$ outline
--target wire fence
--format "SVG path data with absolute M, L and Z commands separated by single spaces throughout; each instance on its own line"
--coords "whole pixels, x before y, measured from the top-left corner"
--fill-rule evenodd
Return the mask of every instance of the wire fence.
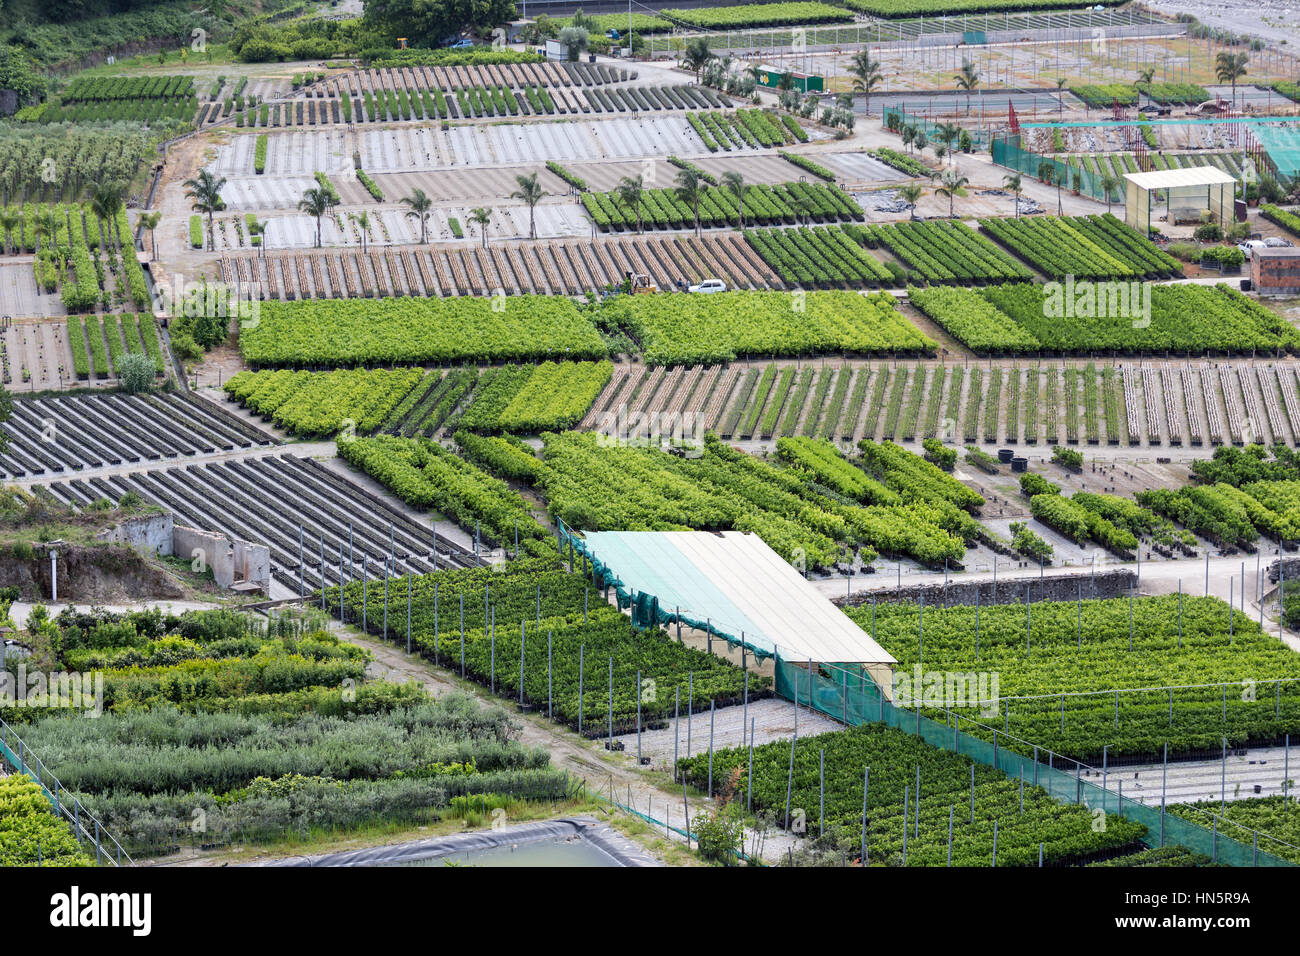
M 1207 814 L 1209 827 L 1169 814 L 1163 802 L 1158 808 L 1123 794 L 1121 777 L 1114 792 L 1105 773 L 1082 762 L 1057 754 L 944 708 L 944 724 L 922 714 L 919 705 L 909 711 L 895 706 L 862 671 L 835 664 L 793 664 L 777 655 L 777 693 L 854 726 L 874 721 L 912 733 L 934 746 L 960 754 L 1044 789 L 1057 801 L 1103 810 L 1148 827 L 1143 842 L 1154 848 L 1180 844 L 1217 862 L 1237 866 L 1294 866 L 1283 854 L 1300 855 L 1300 848 L 1216 814 Z M 961 729 L 963 723 L 967 729 L 992 734 L 989 741 Z
M 80 800 L 66 790 L 58 779 L 31 750 L 15 729 L 0 718 L 0 757 L 17 773 L 27 775 L 39 784 L 51 804 L 53 812 L 69 824 L 77 840 L 88 848 L 93 846 L 97 865 L 136 865 L 116 837 L 107 831 L 96 817 L 83 806 Z

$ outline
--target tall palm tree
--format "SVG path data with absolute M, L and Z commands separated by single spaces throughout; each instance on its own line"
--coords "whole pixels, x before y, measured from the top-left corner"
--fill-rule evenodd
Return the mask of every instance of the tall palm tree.
M 361 213 L 352 215 L 353 220 L 357 224 L 359 233 L 362 253 L 366 252 L 367 235 L 370 224 L 370 218 L 367 211 L 362 211 Z
M 157 259 L 156 253 L 157 251 L 155 233 L 156 228 L 162 217 L 162 211 L 143 212 L 139 219 L 140 225 L 145 229 L 149 231 L 151 248 L 151 262 Z
M 0 246 L 0 253 L 7 254 L 11 246 L 17 251 L 17 242 L 16 231 L 22 221 L 22 218 L 14 207 L 2 206 L 0 210 L 0 229 L 4 234 L 4 242 Z
M 530 214 L 530 238 L 536 239 L 535 218 L 535 206 L 546 194 L 539 185 L 537 173 L 526 175 L 517 175 L 516 179 L 519 189 L 512 193 L 510 198 L 520 199 L 528 205 Z
M 853 55 L 850 60 L 848 71 L 853 77 L 852 89 L 854 93 L 863 93 L 864 99 L 865 111 L 869 113 L 869 107 L 870 95 L 874 88 L 884 81 L 884 76 L 881 70 L 881 62 L 872 59 L 869 51 L 864 49 Z
M 941 185 L 935 188 L 935 194 L 948 198 L 950 203 L 950 218 L 954 218 L 954 197 L 965 195 L 964 187 L 970 182 L 967 178 L 958 174 L 955 170 L 950 169 L 944 171 L 941 177 Z
M 1021 176 L 1017 173 L 1004 175 L 1003 180 L 1004 185 L 1013 193 L 1015 205 L 1015 215 L 1017 219 L 1019 215 L 1019 199 L 1023 189 Z
M 100 224 L 100 231 L 105 247 L 113 247 L 112 227 L 118 212 L 124 207 L 123 190 L 119 185 L 106 183 L 97 186 L 91 200 L 90 207 Z
M 269 220 L 254 220 L 249 223 L 250 232 L 255 230 L 255 234 L 259 237 L 259 254 L 264 259 L 268 243 L 267 228 L 269 224 Z
M 224 177 L 217 178 L 209 171 L 205 169 L 199 172 L 196 178 L 184 181 L 186 197 L 192 200 L 192 211 L 207 216 L 208 222 L 209 248 L 215 248 L 214 225 L 214 213 L 224 208 L 220 193 L 227 181 Z
M 470 222 L 478 226 L 480 230 L 483 248 L 487 249 L 487 231 L 492 215 L 492 209 L 485 207 L 475 207 L 471 211 L 469 218 Z
M 971 61 L 967 60 L 963 64 L 960 72 L 954 75 L 958 88 L 966 92 L 967 114 L 970 115 L 970 101 L 971 93 L 979 86 L 980 78 L 978 71 Z
M 632 177 L 623 176 L 615 189 L 620 201 L 635 212 L 638 233 L 642 233 L 642 223 L 641 202 L 644 189 L 642 176 Z
M 733 170 L 723 174 L 721 181 L 722 187 L 729 191 L 736 197 L 738 204 L 738 211 L 737 228 L 743 228 L 743 205 L 746 192 L 749 188 L 745 182 L 742 174 Z
M 298 210 L 316 218 L 316 237 L 315 246 L 319 248 L 321 244 L 321 220 L 337 202 L 329 191 L 323 187 L 317 186 L 305 190 L 298 204 Z
M 410 195 L 402 198 L 400 202 L 408 207 L 406 217 L 415 218 L 420 222 L 421 244 L 427 244 L 427 224 L 431 211 L 432 201 L 422 189 L 415 189 Z
M 919 199 L 923 194 L 924 190 L 922 184 L 915 182 L 909 182 L 897 189 L 898 195 L 911 207 L 909 210 L 909 220 L 915 219 L 915 206 Z
M 688 42 L 685 47 L 683 64 L 687 69 L 695 72 L 697 85 L 699 83 L 702 70 L 715 56 L 710 49 L 707 38 L 699 37 Z
M 1103 173 L 1100 178 L 1099 184 L 1106 197 L 1108 213 L 1111 209 L 1113 194 L 1114 190 L 1121 184 L 1117 177 L 1110 173 Z
M 1216 56 L 1216 78 L 1222 83 L 1231 83 L 1233 108 L 1236 109 L 1236 88 L 1238 79 L 1245 76 L 1247 72 L 1248 54 L 1244 52 L 1237 53 L 1221 52 Z
M 962 131 L 960 127 L 955 123 L 948 122 L 939 125 L 936 129 L 936 138 L 940 140 L 947 148 L 950 158 L 954 152 L 955 154 L 954 143 L 960 139 Z
M 692 209 L 694 216 L 697 239 L 701 231 L 700 225 L 699 206 L 702 198 L 708 188 L 694 169 L 683 168 L 678 173 L 675 179 L 676 185 L 674 192 L 677 199 Z

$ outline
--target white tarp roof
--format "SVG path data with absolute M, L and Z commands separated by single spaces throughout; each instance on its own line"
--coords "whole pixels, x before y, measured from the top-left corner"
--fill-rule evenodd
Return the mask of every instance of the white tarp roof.
M 1215 166 L 1202 166 L 1165 170 L 1155 170 L 1146 172 L 1125 174 L 1124 179 L 1145 190 L 1192 187 L 1226 184 L 1236 184 L 1236 178 Z
M 656 596 L 661 612 L 709 623 L 714 630 L 741 640 L 752 649 L 794 662 L 811 660 L 820 663 L 896 663 L 895 659 L 754 533 L 681 531 L 677 532 L 585 532 L 585 548 L 631 591 Z

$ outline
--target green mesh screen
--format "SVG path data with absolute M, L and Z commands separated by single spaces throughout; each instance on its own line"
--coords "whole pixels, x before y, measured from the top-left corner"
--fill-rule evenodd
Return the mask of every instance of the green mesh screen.
M 997 745 L 997 731 L 992 742 L 973 737 L 961 730 L 962 718 L 953 714 L 950 723 L 941 723 L 914 710 L 903 710 L 886 700 L 878 686 L 859 669 L 849 665 L 793 663 L 778 655 L 775 660 L 775 685 L 777 694 L 852 725 L 875 721 L 913 733 L 933 746 L 970 757 L 973 761 L 1000 769 L 1010 777 L 1040 786 L 1059 802 L 1080 804 L 1144 824 L 1148 830 L 1143 842 L 1153 847 L 1176 843 L 1221 863 L 1237 866 L 1293 866 L 1288 861 L 1268 851 L 1269 838 L 1261 834 L 1256 848 L 1254 832 L 1222 820 L 1219 832 L 1143 804 L 1126 795 L 1121 799 L 1117 788 L 1105 788 L 1080 772 L 1085 769 L 1072 760 L 1061 766 L 1054 755 L 1027 756 Z

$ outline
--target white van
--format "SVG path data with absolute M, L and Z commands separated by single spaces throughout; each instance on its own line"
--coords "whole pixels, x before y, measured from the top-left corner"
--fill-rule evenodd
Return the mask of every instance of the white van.
M 1252 239 L 1239 244 L 1238 247 L 1248 261 L 1252 258 L 1254 250 L 1266 248 L 1266 244 L 1264 240 Z

